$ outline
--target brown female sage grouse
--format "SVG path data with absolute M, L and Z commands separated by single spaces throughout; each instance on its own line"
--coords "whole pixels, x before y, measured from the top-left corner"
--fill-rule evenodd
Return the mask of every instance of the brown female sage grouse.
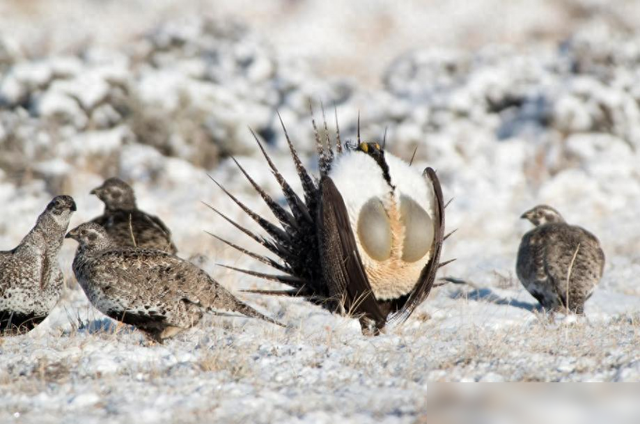
M 177 253 L 177 249 L 171 239 L 171 232 L 165 224 L 158 217 L 146 213 L 138 209 L 133 188 L 119 178 L 108 178 L 100 187 L 91 190 L 91 194 L 95 195 L 105 204 L 104 214 L 90 221 L 103 226 L 113 241 L 119 245 L 163 250 L 173 254 Z
M 0 251 L 0 335 L 10 335 L 30 331 L 45 319 L 58 301 L 63 288 L 64 278 L 58 263 L 58 255 L 73 212 L 76 211 L 76 204 L 70 196 L 56 196 L 38 218 L 35 226 L 12 251 Z
M 597 238 L 588 231 L 580 227 L 567 224 L 558 211 L 549 206 L 539 205 L 523 214 L 520 218 L 529 220 L 536 227 L 523 236 L 519 249 L 516 269 L 518 277 L 524 286 L 541 304 L 548 311 L 568 311 L 583 315 L 585 303 L 593 293 L 602 276 L 606 258 Z
M 282 127 L 304 192 L 303 200 L 282 176 L 256 136 L 256 141 L 281 188 L 288 205 L 288 210 L 280 205 L 259 186 L 236 161 L 237 166 L 275 215 L 280 226 L 268 221 L 248 208 L 220 185 L 223 191 L 266 231 L 269 237 L 259 236 L 238 224 L 217 210 L 212 209 L 236 227 L 281 259 L 282 263 L 266 256 L 256 254 L 218 237 L 221 241 L 283 273 L 275 275 L 229 267 L 237 271 L 290 286 L 289 290 L 249 290 L 256 293 L 302 297 L 333 312 L 358 316 L 364 334 L 377 336 L 387 323 L 403 323 L 427 297 L 432 287 L 437 270 L 444 236 L 444 204 L 439 181 L 433 169 L 427 167 L 423 173 L 411 168 L 409 164 L 387 152 L 377 143 L 361 143 L 358 129 L 358 146 L 341 143 L 339 129 L 336 121 L 336 146 L 334 151 L 325 122 L 327 141 L 323 143 L 312 118 L 319 161 L 320 179 L 313 178 L 304 167 L 281 120 Z
M 280 325 L 277 321 L 265 316 L 237 299 L 202 270 L 185 260 L 160 250 L 117 246 L 101 226 L 92 222 L 82 224 L 68 233 L 66 237 L 74 239 L 80 244 L 73 262 L 73 269 L 77 279 L 91 303 L 100 311 L 111 318 L 136 327 L 153 340 L 161 341 L 197 324 L 205 312 L 232 311 Z

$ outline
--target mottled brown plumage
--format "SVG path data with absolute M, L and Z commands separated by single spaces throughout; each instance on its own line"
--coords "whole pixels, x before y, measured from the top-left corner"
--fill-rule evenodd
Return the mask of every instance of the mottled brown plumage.
M 540 205 L 523 214 L 521 218 L 530 220 L 536 227 L 524 235 L 519 248 L 517 263 L 517 275 L 524 286 L 540 303 L 547 311 L 569 311 L 579 314 L 584 313 L 584 304 L 593 293 L 602 276 L 605 262 L 605 256 L 598 240 L 592 233 L 580 227 L 567 224 L 557 210 L 545 205 Z
M 158 217 L 146 213 L 138 209 L 133 189 L 123 181 L 117 178 L 109 178 L 99 187 L 93 189 L 90 193 L 99 197 L 105 205 L 104 214 L 91 220 L 104 227 L 112 240 L 118 245 L 162 250 L 173 254 L 177 253 L 177 249 L 171 239 L 171 232 L 168 228 Z
M 103 228 L 94 223 L 85 223 L 70 231 L 66 236 L 78 241 L 80 245 L 73 263 L 73 269 L 77 279 L 92 304 L 103 313 L 116 320 L 133 325 L 155 340 L 161 341 L 197 324 L 205 312 L 232 311 L 280 325 L 277 321 L 267 317 L 240 301 L 203 271 L 191 263 L 166 252 L 158 250 L 119 246 L 114 243 Z
M 58 263 L 58 255 L 72 214 L 77 208 L 71 196 L 57 196 L 50 202 L 45 210 L 38 218 L 34 227 L 13 250 L 0 252 L 0 334 L 8 335 L 30 331 L 45 319 L 58 301 L 64 284 L 64 279 Z

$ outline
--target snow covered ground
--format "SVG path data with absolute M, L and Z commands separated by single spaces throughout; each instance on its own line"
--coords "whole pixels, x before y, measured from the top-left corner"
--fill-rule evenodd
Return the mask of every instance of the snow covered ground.
M 348 23 L 336 18 L 334 31 L 317 45 L 309 33 L 289 44 L 294 28 L 289 14 L 281 27 L 266 28 L 274 10 L 286 10 L 318 31 L 323 2 L 273 2 L 249 8 L 242 15 L 249 27 L 234 22 L 196 18 L 186 10 L 166 21 L 160 6 L 141 13 L 138 26 L 119 0 L 102 7 L 80 2 L 95 13 L 75 27 L 77 46 L 62 28 L 64 20 L 42 4 L 19 15 L 20 5 L 6 6 L 14 18 L 0 40 L 0 249 L 11 249 L 28 230 L 53 194 L 70 193 L 79 205 L 72 227 L 101 213 L 101 203 L 88 193 L 108 176 L 117 175 L 133 183 L 141 208 L 160 216 L 172 230 L 182 257 L 204 256 L 198 262 L 222 284 L 234 291 L 267 285 L 219 267 L 215 263 L 259 267 L 204 233 L 204 229 L 249 248 L 253 244 L 200 203 L 207 201 L 245 224 L 252 225 L 207 177 L 207 172 L 265 215 L 267 211 L 230 159 L 232 155 L 272 194 L 278 190 L 252 140 L 248 126 L 265 139 L 277 165 L 296 182 L 275 112 L 279 110 L 297 147 L 313 168 L 309 100 L 320 118 L 319 101 L 327 106 L 331 130 L 335 104 L 343 137 L 354 138 L 359 110 L 364 138 L 379 140 L 388 126 L 388 150 L 407 160 L 417 148 L 415 167 L 437 167 L 446 198 L 455 198 L 447 212 L 447 227 L 459 231 L 447 241 L 443 259 L 458 258 L 439 274 L 467 280 L 469 284 L 439 286 L 405 325 L 377 338 L 363 338 L 357 323 L 300 302 L 238 294 L 251 304 L 288 324 L 286 330 L 247 319 L 214 317 L 163 345 L 147 346 L 139 332 L 117 325 L 92 309 L 73 280 L 70 266 L 76 245 L 66 242 L 60 257 L 70 285 L 51 317 L 30 335 L 0 340 L 0 422 L 73 423 L 160 422 L 403 423 L 426 422 L 428 381 L 640 381 L 640 166 L 640 36 L 632 31 L 634 2 L 621 2 L 611 10 L 594 1 L 565 1 L 578 16 L 563 27 L 547 18 L 559 11 L 558 1 L 534 8 L 526 1 L 510 11 L 512 30 L 499 32 L 490 17 L 471 25 L 470 11 L 455 13 L 417 5 L 410 11 L 378 5 L 363 12 L 355 34 L 347 33 Z M 600 237 L 607 257 L 605 275 L 593 298 L 586 303 L 586 318 L 546 317 L 514 276 L 518 241 L 531 226 L 517 217 L 538 202 L 552 204 L 571 222 L 585 227 Z M 403 36 L 393 30 L 380 44 L 381 56 L 360 30 L 385 15 L 399 22 L 413 12 L 432 13 L 440 28 Z M 25 23 L 43 18 L 52 40 L 47 47 Z M 104 22 L 91 39 L 78 36 L 90 23 Z M 451 33 L 444 35 L 436 16 L 450 16 Z M 110 39 L 108 26 L 117 21 L 127 30 Z M 486 34 L 473 43 L 464 44 L 465 34 Z M 72 17 L 78 1 L 61 2 Z M 485 0 L 485 12 L 494 2 Z

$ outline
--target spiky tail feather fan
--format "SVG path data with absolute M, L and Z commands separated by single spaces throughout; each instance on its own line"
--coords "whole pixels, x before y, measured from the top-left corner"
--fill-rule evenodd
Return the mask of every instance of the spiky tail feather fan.
M 412 292 L 398 301 L 386 304 L 383 312 L 376 302 L 365 275 L 364 284 L 368 289 L 350 287 L 351 280 L 340 296 L 336 296 L 322 269 L 319 234 L 322 191 L 320 183 L 308 173 L 294 147 L 281 117 L 278 112 L 280 122 L 303 189 L 304 201 L 296 193 L 278 170 L 255 133 L 250 130 L 281 189 L 288 206 L 288 210 L 279 204 L 258 185 L 237 161 L 233 159 L 236 165 L 278 220 L 280 227 L 259 216 L 214 180 L 229 198 L 234 202 L 267 233 L 268 237 L 258 235 L 237 223 L 219 211 L 208 205 L 213 210 L 234 226 L 278 257 L 282 264 L 267 256 L 257 254 L 212 234 L 216 238 L 231 247 L 277 270 L 281 274 L 269 274 L 226 266 L 227 268 L 266 280 L 278 282 L 290 286 L 291 290 L 247 290 L 247 292 L 302 298 L 335 312 L 346 311 L 369 316 L 379 330 L 388 322 L 399 324 L 405 321 L 411 314 L 427 297 L 434 282 L 437 269 L 446 264 L 439 261 L 444 235 L 444 204 L 438 178 L 434 170 L 428 167 L 424 172 L 432 183 L 436 197 L 436 229 L 431 260 L 425 267 Z M 327 135 L 326 143 L 321 139 L 314 119 L 312 117 L 321 181 L 328 176 L 334 156 L 325 117 L 324 128 Z M 343 151 L 336 114 L 336 151 L 339 156 Z M 353 258 L 361 273 L 362 267 L 356 250 Z M 360 121 L 358 116 L 358 141 L 360 142 Z M 386 320 L 390 312 L 392 318 Z
M 214 236 L 231 247 L 283 273 L 275 275 L 260 273 L 242 269 L 232 268 L 237 271 L 268 280 L 283 283 L 293 288 L 289 291 L 284 291 L 287 295 L 307 298 L 315 303 L 324 304 L 330 296 L 326 288 L 322 283 L 322 275 L 318 259 L 320 255 L 316 232 L 319 189 L 316 181 L 307 172 L 294 147 L 281 119 L 280 120 L 304 193 L 304 202 L 296 193 L 278 170 L 255 133 L 251 132 L 258 146 L 280 186 L 288 206 L 288 210 L 277 202 L 258 185 L 238 162 L 234 159 L 235 164 L 266 204 L 279 222 L 279 227 L 256 214 L 223 187 L 216 182 L 226 195 L 265 230 L 269 238 L 260 236 L 241 226 L 219 211 L 210 206 L 209 207 L 237 228 L 262 245 L 281 260 L 282 264 L 266 256 L 251 252 L 219 237 Z

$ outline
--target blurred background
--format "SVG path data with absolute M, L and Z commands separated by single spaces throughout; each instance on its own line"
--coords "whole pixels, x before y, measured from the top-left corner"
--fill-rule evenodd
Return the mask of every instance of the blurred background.
M 9 247 L 20 239 L 52 195 L 70 192 L 80 203 L 77 222 L 100 214 L 101 203 L 87 194 L 105 178 L 116 174 L 134 185 L 142 208 L 163 217 L 186 252 L 219 255 L 221 247 L 202 233 L 203 228 L 235 235 L 200 204 L 201 199 L 223 208 L 233 208 L 206 176 L 206 171 L 257 206 L 257 199 L 228 159 L 236 155 L 273 194 L 277 189 L 253 142 L 248 126 L 268 143 L 279 167 L 292 176 L 275 110 L 280 112 L 296 145 L 313 168 L 309 103 L 314 105 L 319 119 L 321 102 L 328 108 L 330 133 L 334 128 L 334 107 L 346 138 L 355 134 L 357 113 L 361 113 L 364 138 L 379 140 L 387 127 L 390 152 L 408 160 L 417 146 L 416 164 L 437 167 L 447 198 L 455 198 L 448 213 L 448 226 L 460 230 L 447 246 L 448 254 L 459 259 L 448 268 L 449 272 L 491 283 L 497 273 L 511 279 L 518 239 L 529 228 L 517 218 L 536 203 L 548 203 L 559 209 L 570 223 L 583 225 L 601 238 L 611 259 L 608 266 L 618 266 L 621 272 L 636 272 L 640 264 L 640 223 L 635 216 L 640 204 L 639 148 L 640 144 L 640 2 L 628 0 L 497 1 L 325 1 L 317 0 L 225 1 L 59 0 L 5 0 L 0 3 L 0 157 L 0 244 Z M 617 288 L 621 278 L 613 278 L 605 283 Z M 637 294 L 640 289 L 625 285 L 625 289 Z
M 411 0 L 400 2 L 390 2 L 379 0 L 357 0 L 348 2 L 309 0 L 269 0 L 258 2 L 239 0 L 232 3 L 218 0 L 187 0 L 179 2 L 167 0 L 62 0 L 54 2 L 43 0 L 5 0 L 0 7 L 2 33 L 19 41 L 26 53 L 32 56 L 77 52 L 89 46 L 121 49 L 162 22 L 192 17 L 231 19 L 246 23 L 283 54 L 311 61 L 320 76 L 353 76 L 370 86 L 379 86 L 381 73 L 400 53 L 423 48 L 450 48 L 472 51 L 490 44 L 506 44 L 522 48 L 533 44 L 546 43 L 554 45 L 565 40 L 586 24 L 597 22 L 608 24 L 622 32 L 632 32 L 640 22 L 640 5 L 634 0 L 516 0 L 507 3 L 497 0 L 462 1 Z
M 509 390 L 503 385 L 485 385 L 481 387 L 470 385 L 431 384 L 429 388 L 429 422 L 441 424 L 456 424 L 461 423 L 484 424 L 522 423 L 531 424 L 541 422 L 575 424 L 581 423 L 594 424 L 606 421 L 629 424 L 635 422 L 639 409 L 634 395 L 629 387 L 608 385 L 591 385 L 587 386 L 571 385 L 559 386 L 536 384 L 526 384 L 510 385 Z

